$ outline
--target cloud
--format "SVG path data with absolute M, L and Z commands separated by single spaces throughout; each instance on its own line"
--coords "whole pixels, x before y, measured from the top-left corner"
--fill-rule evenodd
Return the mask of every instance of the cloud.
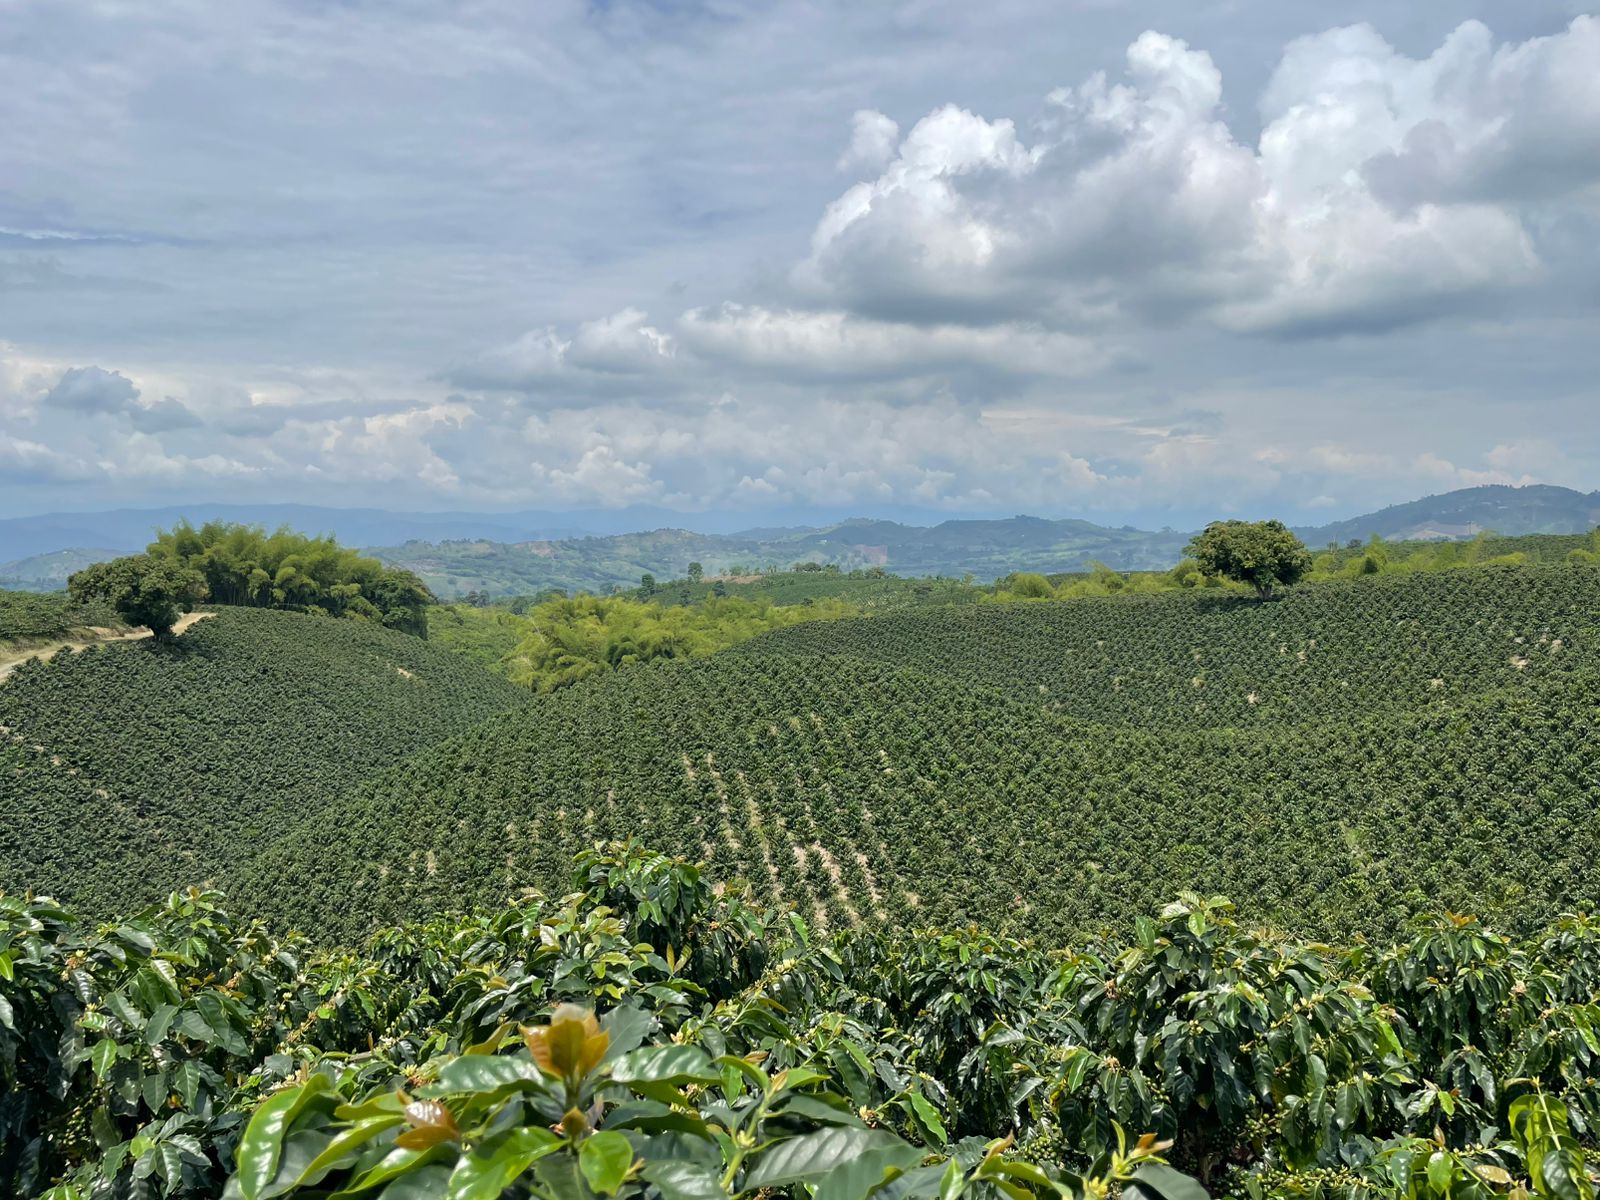
M 182 402 L 170 396 L 146 406 L 133 405 L 126 410 L 137 428 L 150 433 L 166 432 L 199 426 L 203 421 Z
M 1071 376 L 1084 374 L 1106 362 L 1106 351 L 1088 339 L 1020 324 L 975 328 L 952 324 L 934 326 L 884 322 L 836 311 L 773 310 L 762 307 L 728 304 L 713 310 L 691 310 L 680 323 L 684 341 L 704 357 L 776 372 L 790 378 L 853 378 L 920 376 L 969 367 L 1001 374 Z
M 116 371 L 107 371 L 95 366 L 68 369 L 44 397 L 43 403 L 48 407 L 88 414 L 109 414 L 122 413 L 135 406 L 140 394 L 139 389 L 128 379 Z
M 1496 48 L 1486 27 L 1464 23 L 1427 59 L 1411 60 L 1363 25 L 1302 39 L 1290 45 L 1262 100 L 1264 125 L 1256 146 L 1240 143 L 1224 120 L 1222 75 L 1209 55 L 1176 38 L 1148 31 L 1129 46 L 1121 82 L 1100 74 L 1049 95 L 1049 110 L 1029 142 L 1010 119 L 991 120 L 949 105 L 916 123 L 878 178 L 853 186 L 826 209 L 793 281 L 814 300 L 887 320 L 986 323 L 1031 313 L 1061 329 L 1124 320 L 1201 319 L 1235 332 L 1312 333 L 1389 329 L 1451 313 L 1538 280 L 1542 266 L 1531 207 L 1600 182 L 1600 85 L 1592 68 L 1600 52 L 1600 21 L 1584 16 L 1559 35 Z M 1529 176 L 1554 186 L 1523 187 Z
M 676 356 L 674 337 L 649 324 L 646 312 L 630 306 L 608 316 L 580 323 L 569 337 L 551 326 L 532 330 L 505 345 L 487 351 L 472 362 L 451 369 L 444 377 L 455 386 L 491 390 L 545 392 L 631 389 L 639 377 L 659 374 L 670 369 Z
M 0 429 L 0 476 L 22 484 L 55 483 L 71 483 L 86 477 L 90 473 L 85 464 L 40 443 L 11 436 Z
M 117 371 L 108 371 L 96 366 L 68 368 L 44 395 L 40 403 L 43 409 L 75 414 L 79 416 L 127 417 L 137 429 L 147 432 L 162 432 L 197 426 L 203 422 L 181 401 L 171 396 L 149 404 L 140 403 L 141 390 L 129 379 Z
M 857 110 L 852 119 L 852 138 L 849 146 L 836 164 L 838 171 L 848 171 L 862 169 L 880 170 L 893 158 L 899 141 L 899 128 L 897 123 L 884 114 L 875 110 Z
M 1600 462 L 1592 428 L 1600 168 L 1596 22 L 1553 0 L 1496 9 L 1496 32 L 1435 7 L 1350 0 L 1331 31 L 1325 5 L 1079 4 L 1068 22 L 1043 2 L 688 6 L 486 5 L 448 21 L 418 5 L 71 6 L 22 0 L 0 59 L 0 114 L 11 170 L 0 208 L 0 434 L 0 508 L 35 509 L 230 495 L 402 506 L 914 506 L 1133 515 L 1157 510 L 1282 512 L 1333 496 L 1349 511 L 1472 480 L 1538 478 L 1593 487 Z

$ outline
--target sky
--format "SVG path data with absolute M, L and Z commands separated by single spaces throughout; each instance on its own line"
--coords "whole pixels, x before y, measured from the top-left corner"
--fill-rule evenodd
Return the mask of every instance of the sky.
M 1180 524 L 1226 514 L 1323 521 L 1481 482 L 1600 486 L 1600 17 L 1580 3 L 1031 0 L 747 3 L 736 0 L 464 0 L 0 0 L 0 515 L 203 501 L 283 501 L 420 510 L 664 508 L 689 513 L 1019 513 Z

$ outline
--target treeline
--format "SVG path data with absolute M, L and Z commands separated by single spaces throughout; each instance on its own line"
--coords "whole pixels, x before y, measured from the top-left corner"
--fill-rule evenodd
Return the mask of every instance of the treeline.
M 1488 1200 L 1496 1196 L 1591 1200 L 1600 1105 L 1600 926 L 1572 913 L 1528 941 L 1513 941 L 1465 915 L 1424 919 L 1395 944 L 1327 946 L 1245 927 L 1225 899 L 1187 894 L 1123 932 L 1057 949 L 965 928 L 874 928 L 820 935 L 794 913 L 712 884 L 698 867 L 618 843 L 579 854 L 559 899 L 540 896 L 386 929 L 359 950 L 327 950 L 227 916 L 212 895 L 193 891 L 117 923 L 85 923 L 47 899 L 0 897 L 6 1003 L 0 1007 L 0 1190 L 19 1197 L 412 1197 L 675 1200 L 778 1196 L 879 1200 L 1204 1200 L 1207 1193 L 1261 1200 Z
M 283 527 L 271 533 L 261 528 L 213 520 L 197 528 L 186 522 L 159 534 L 144 553 L 89 567 L 73 576 L 68 586 L 75 599 L 107 599 L 129 623 L 149 626 L 160 637 L 169 631 L 178 613 L 202 602 L 273 609 L 366 620 L 421 637 L 427 637 L 427 606 L 436 599 L 417 576 L 341 546 L 331 537 L 311 537 Z
M 426 606 L 436 598 L 413 573 L 391 567 L 338 544 L 331 536 L 311 537 L 283 527 L 269 534 L 262 528 L 223 522 L 208 522 L 197 528 L 184 521 L 170 531 L 159 533 L 147 552 L 195 570 L 205 579 L 210 602 L 367 619 L 419 636 L 426 636 Z
M 1485 566 L 1560 563 L 1575 565 L 1600 565 L 1600 528 L 1587 535 L 1534 535 L 1506 537 L 1485 533 L 1464 541 L 1386 542 L 1375 536 L 1368 541 L 1329 547 L 1310 556 L 1310 568 L 1299 577 L 1300 582 L 1314 583 L 1370 577 L 1446 571 Z M 1079 598 L 1211 589 L 1247 592 L 1249 587 L 1208 572 L 1193 558 L 1186 558 L 1167 571 L 1120 572 L 1095 561 L 1087 571 L 1052 574 L 1015 573 L 1002 577 L 982 599 L 994 602 Z

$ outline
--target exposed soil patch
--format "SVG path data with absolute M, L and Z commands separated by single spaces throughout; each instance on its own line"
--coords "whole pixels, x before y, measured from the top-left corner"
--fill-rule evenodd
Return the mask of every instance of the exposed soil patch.
M 105 643 L 147 639 L 153 635 L 148 629 L 120 631 L 107 627 L 93 627 L 82 632 L 89 635 L 25 646 L 12 644 L 0 644 L 0 681 L 4 680 L 26 662 L 36 659 L 48 659 L 65 650 L 77 651 Z M 214 615 L 210 612 L 192 612 L 181 615 L 174 627 L 174 635 L 180 635 L 198 621 Z

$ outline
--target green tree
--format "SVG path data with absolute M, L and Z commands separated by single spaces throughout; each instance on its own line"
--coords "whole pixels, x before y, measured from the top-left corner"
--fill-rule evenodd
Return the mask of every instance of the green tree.
M 1036 598 L 1046 599 L 1054 597 L 1054 590 L 1047 579 L 1041 574 L 1024 572 L 1011 574 L 1004 582 L 1004 590 L 1019 598 L 1031 599 Z
M 1263 600 L 1277 587 L 1293 586 L 1312 568 L 1312 558 L 1303 543 L 1278 520 L 1251 522 L 1230 520 L 1211 523 L 1187 545 L 1186 552 L 1206 575 L 1223 578 L 1250 585 Z
M 641 575 L 640 586 L 641 593 L 646 596 L 652 595 L 655 591 L 657 582 L 653 574 L 646 572 Z
M 425 637 L 427 605 L 436 601 L 419 577 L 342 546 L 330 537 L 308 537 L 283 527 L 269 534 L 262 528 L 216 521 L 195 527 L 185 521 L 159 535 L 147 549 L 150 556 L 198 573 L 204 579 L 209 599 L 219 604 L 277 608 L 366 620 Z
M 69 580 L 69 592 L 75 601 L 82 603 L 97 599 L 107 600 L 128 624 L 148 626 L 157 639 L 168 639 L 181 613 L 190 610 L 208 595 L 206 582 L 198 571 L 168 559 L 142 553 L 94 565 L 76 573 Z
M 696 560 L 688 564 L 687 571 L 687 576 L 690 581 L 694 583 L 698 583 L 702 581 L 704 572 L 702 564 Z

